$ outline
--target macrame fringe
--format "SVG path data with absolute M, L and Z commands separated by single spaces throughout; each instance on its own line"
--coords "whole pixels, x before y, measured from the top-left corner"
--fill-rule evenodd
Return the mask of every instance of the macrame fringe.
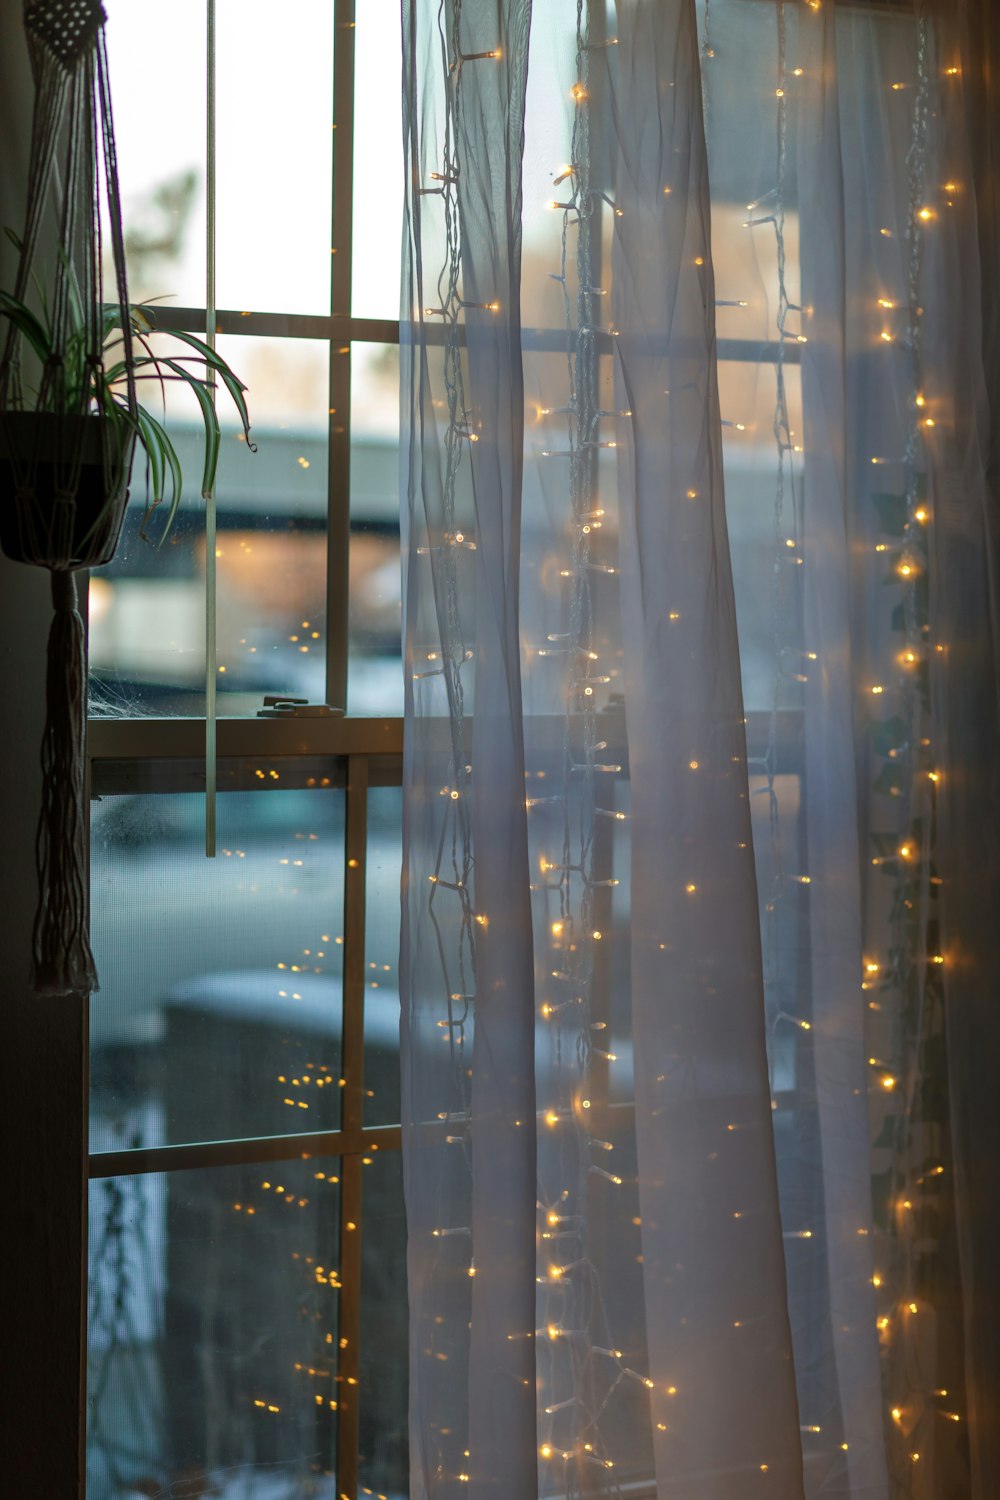
M 0 481 L 11 490 L 2 544 L 15 558 L 49 568 L 54 609 L 48 644 L 46 722 L 41 752 L 42 802 L 35 846 L 39 896 L 33 932 L 31 984 L 38 995 L 84 995 L 98 986 L 89 940 L 84 753 L 86 669 L 84 639 L 73 569 L 107 559 L 113 550 L 125 503 L 138 416 L 130 314 L 102 0 L 24 0 L 23 17 L 35 91 L 24 232 L 21 237 L 14 300 L 23 305 L 37 285 L 49 328 L 48 351 L 36 350 L 42 368 L 25 379 L 21 359 L 31 344 L 30 327 L 12 316 L 0 341 Z M 42 290 L 34 262 L 54 208 L 58 229 L 57 259 L 41 273 L 49 295 Z M 103 281 L 105 226 L 110 238 L 117 301 L 106 302 Z M 111 348 L 125 375 L 125 393 L 112 394 L 105 358 Z M 117 326 L 121 336 L 109 345 L 107 336 Z
M 84 751 L 86 666 L 83 623 L 77 607 L 76 581 L 73 572 L 58 570 L 50 573 L 54 614 L 49 634 L 46 682 L 46 720 L 41 753 L 43 779 L 42 802 L 36 841 L 36 861 L 39 895 L 33 935 L 32 989 L 40 996 L 83 995 L 99 987 L 88 931 L 86 827 L 84 812 Z

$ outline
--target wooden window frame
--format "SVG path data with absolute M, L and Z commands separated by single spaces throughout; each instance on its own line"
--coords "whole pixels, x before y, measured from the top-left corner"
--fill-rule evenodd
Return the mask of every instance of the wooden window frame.
M 338 1344 L 335 1377 L 338 1387 L 336 1462 L 337 1493 L 357 1494 L 360 1386 L 361 1256 L 363 1233 L 362 1157 L 368 1152 L 400 1150 L 400 1126 L 366 1127 L 363 1115 L 364 1079 L 365 907 L 368 793 L 375 761 L 380 785 L 401 784 L 402 718 L 332 716 L 320 718 L 261 719 L 220 718 L 217 725 L 218 757 L 327 757 L 345 770 L 345 798 L 343 964 L 341 1036 L 343 1088 L 341 1123 L 335 1130 L 89 1153 L 86 1174 L 90 1182 L 109 1177 L 296 1159 L 307 1153 L 339 1159 L 340 1193 Z M 351 316 L 353 208 L 355 0 L 334 0 L 333 116 L 334 120 L 331 285 L 331 310 L 326 316 L 217 310 L 216 333 L 255 337 L 325 339 L 329 349 L 326 632 L 326 703 L 343 710 L 347 703 L 350 516 L 350 464 L 351 356 L 355 343 L 399 344 L 399 321 Z M 138 762 L 153 764 L 166 792 L 171 788 L 171 766 L 204 756 L 204 728 L 201 719 L 91 719 L 87 739 L 88 787 L 96 777 L 106 790 L 115 787 L 117 773 Z M 205 308 L 158 308 L 156 321 L 160 329 L 204 332 Z

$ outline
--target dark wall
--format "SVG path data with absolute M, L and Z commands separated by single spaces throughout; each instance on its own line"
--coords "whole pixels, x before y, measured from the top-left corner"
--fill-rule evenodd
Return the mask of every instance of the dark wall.
M 40 789 L 38 758 L 44 715 L 44 660 L 49 618 L 48 574 L 0 558 L 0 1000 L 3 1030 L 0 1051 L 0 1150 L 3 1154 L 5 1271 L 2 1279 L 3 1395 L 1 1402 L 4 1486 L 9 1494 L 71 1500 L 81 1493 L 82 1327 L 84 1268 L 84 1079 L 86 1008 L 78 1001 L 36 999 L 28 988 L 31 931 L 35 905 L 34 840 Z M 21 26 L 21 0 L 0 0 L 0 226 L 22 227 L 33 91 Z M 14 253 L 5 236 L 0 243 L 0 287 L 12 286 Z

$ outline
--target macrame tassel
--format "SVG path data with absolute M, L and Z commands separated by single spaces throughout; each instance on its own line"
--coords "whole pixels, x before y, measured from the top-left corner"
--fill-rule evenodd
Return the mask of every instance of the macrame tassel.
M 35 847 L 39 894 L 33 937 L 32 987 L 38 995 L 82 995 L 98 988 L 98 979 L 89 940 L 88 923 L 86 827 L 84 813 L 84 755 L 86 667 L 83 623 L 78 611 L 76 582 L 73 572 L 60 570 L 50 573 L 54 614 L 49 636 L 46 687 L 47 710 L 41 757 L 43 777 L 42 802 Z

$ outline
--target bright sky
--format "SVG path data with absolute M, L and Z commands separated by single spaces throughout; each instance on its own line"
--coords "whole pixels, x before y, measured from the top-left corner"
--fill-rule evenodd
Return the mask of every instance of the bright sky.
M 217 303 L 222 307 L 322 313 L 329 307 L 330 190 L 332 137 L 333 21 L 331 0 L 293 0 L 291 25 L 270 0 L 217 0 L 218 107 Z M 193 166 L 203 185 L 205 156 L 205 0 L 107 0 L 107 34 L 125 219 L 134 218 L 152 188 Z M 398 316 L 402 165 L 399 95 L 399 0 L 360 0 L 356 32 L 357 104 L 356 201 L 353 311 L 363 316 Z M 204 302 L 204 193 L 201 187 L 181 266 L 171 269 L 169 291 L 184 305 Z
M 323 313 L 329 309 L 333 68 L 333 0 L 292 0 L 283 10 L 271 0 L 217 0 L 218 109 L 217 305 L 230 309 Z M 205 28 L 207 0 L 106 0 L 114 108 L 126 224 L 152 228 L 148 199 L 153 188 L 194 167 L 200 183 L 181 263 L 156 267 L 140 294 L 173 294 L 180 306 L 204 303 Z M 400 107 L 399 0 L 357 0 L 353 311 L 358 316 L 394 318 L 398 315 L 403 177 Z M 560 216 L 545 208 L 554 193 L 553 179 L 568 158 L 574 111 L 570 90 L 575 77 L 574 0 L 547 0 L 534 12 L 523 171 L 525 256 L 534 258 L 526 313 L 540 317 L 539 290 L 553 292 L 542 268 L 557 265 Z M 254 351 L 243 341 L 229 355 L 254 392 L 257 421 L 325 412 L 325 349 L 296 340 Z M 391 437 L 399 422 L 394 375 L 379 347 L 356 346 L 354 427 Z M 748 261 L 754 247 L 738 228 L 733 235 L 716 234 L 715 260 L 724 296 L 756 298 L 761 273 Z M 720 311 L 720 333 L 744 336 L 753 331 L 750 311 Z

